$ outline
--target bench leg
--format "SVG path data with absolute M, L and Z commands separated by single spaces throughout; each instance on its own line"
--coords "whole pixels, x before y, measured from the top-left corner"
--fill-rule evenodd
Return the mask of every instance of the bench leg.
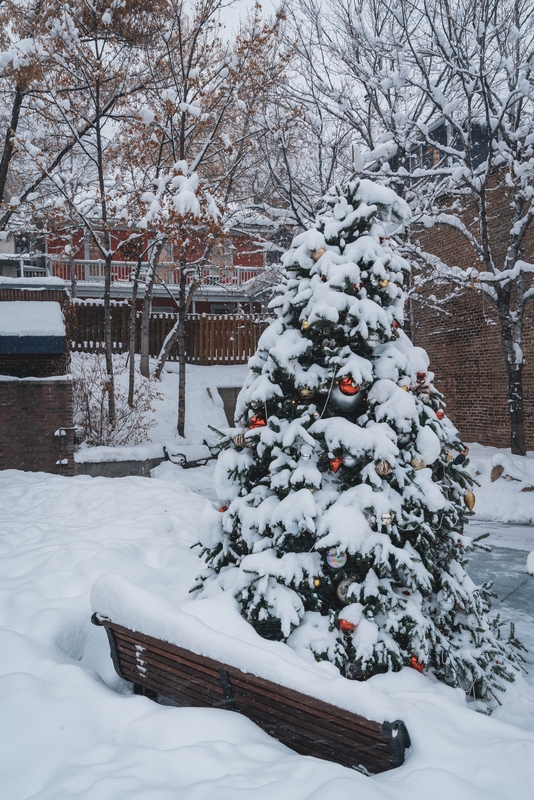
M 140 684 L 134 683 L 134 694 L 143 696 L 156 702 L 157 702 L 157 692 L 144 686 Z

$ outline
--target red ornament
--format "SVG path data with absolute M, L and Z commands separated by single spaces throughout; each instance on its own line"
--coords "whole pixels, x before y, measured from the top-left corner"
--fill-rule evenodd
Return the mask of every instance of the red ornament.
M 427 372 L 417 372 L 417 381 L 418 383 L 422 383 L 425 381 Z
M 226 505 L 224 505 L 219 508 L 219 512 L 225 512 L 228 508 L 228 506 Z
M 321 276 L 321 281 L 324 282 L 328 281 L 327 280 L 326 276 L 324 275 Z
M 356 629 L 356 625 L 349 621 L 339 617 L 338 621 L 338 625 L 339 629 L 345 633 L 352 633 Z
M 445 413 L 443 409 L 439 409 L 434 413 L 436 413 L 436 417 L 440 420 L 444 419 Z
M 354 290 L 356 293 L 360 291 L 364 288 L 364 284 L 362 283 L 353 283 L 352 285 Z
M 336 457 L 330 461 L 330 466 L 333 472 L 336 473 L 338 472 L 340 468 L 343 463 L 343 459 L 340 456 Z
M 266 421 L 262 417 L 258 415 L 254 415 L 249 421 L 249 429 L 253 429 L 261 427 L 266 426 Z
M 339 388 L 342 394 L 349 396 L 353 396 L 357 394 L 360 390 L 360 386 L 356 385 L 353 379 L 349 376 L 345 376 L 340 379 L 339 384 Z
M 415 655 L 412 655 L 410 661 L 410 667 L 421 673 L 424 672 L 425 666 L 423 663 L 420 663 Z
M 396 320 L 393 321 L 393 326 L 395 329 L 399 329 L 400 327 L 400 325 L 398 321 Z

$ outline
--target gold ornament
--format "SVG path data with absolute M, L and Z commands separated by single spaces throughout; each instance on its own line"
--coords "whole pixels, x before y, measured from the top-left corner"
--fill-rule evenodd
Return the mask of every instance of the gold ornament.
M 418 457 L 414 457 L 411 461 L 411 464 L 413 468 L 417 471 L 422 469 L 426 466 L 422 458 Z
M 454 459 L 454 456 L 450 451 L 446 451 L 445 456 L 446 462 L 449 463 Z
M 379 283 L 380 287 L 385 288 L 389 285 L 389 280 L 387 279 L 382 279 L 384 280 L 380 280 Z
M 299 386 L 298 388 L 298 392 L 301 397 L 306 398 L 311 398 L 313 397 L 315 393 L 315 389 L 307 386 Z
M 379 460 L 375 465 L 375 469 L 378 475 L 383 477 L 389 474 L 391 470 L 391 464 L 386 460 Z
M 319 587 L 321 584 L 321 580 L 317 578 L 315 578 L 313 582 L 315 588 Z
M 406 392 L 409 392 L 409 387 L 405 385 L 401 385 L 400 388 L 402 390 Z
M 301 324 L 301 328 L 302 330 L 306 330 L 309 328 L 309 324 L 307 320 L 304 320 Z
M 241 447 L 242 447 L 246 446 L 246 442 L 245 435 L 242 433 L 238 433 L 240 434 L 236 434 L 233 438 L 233 442 L 236 446 Z
M 322 247 L 317 249 L 310 252 L 310 255 L 314 262 L 317 262 L 326 251 L 326 248 Z
M 464 500 L 465 504 L 469 511 L 472 511 L 475 505 L 476 499 L 474 493 L 470 490 L 468 490 L 464 495 Z

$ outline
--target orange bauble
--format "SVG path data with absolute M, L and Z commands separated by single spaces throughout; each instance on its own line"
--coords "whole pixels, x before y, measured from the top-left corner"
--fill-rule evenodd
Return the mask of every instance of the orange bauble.
M 423 672 L 425 668 L 424 664 L 420 663 L 415 655 L 412 655 L 410 661 L 410 667 L 414 669 L 419 672 Z
M 353 379 L 349 376 L 345 376 L 340 379 L 339 384 L 339 389 L 341 393 L 348 396 L 352 396 L 357 394 L 360 390 L 360 386 L 356 385 Z
M 340 468 L 343 463 L 343 459 L 340 457 L 336 457 L 330 461 L 330 466 L 333 472 L 336 473 Z
M 443 410 L 444 409 L 439 409 L 434 413 L 436 413 L 436 417 L 440 420 L 444 419 L 445 413 Z
M 226 505 L 224 505 L 219 508 L 220 513 L 221 512 L 225 512 L 228 508 L 228 506 Z
M 351 633 L 356 629 L 356 625 L 349 621 L 339 617 L 338 621 L 338 625 L 339 629 L 346 633 Z
M 266 421 L 261 416 L 257 415 L 254 415 L 249 421 L 249 428 L 253 429 L 261 427 L 266 426 Z

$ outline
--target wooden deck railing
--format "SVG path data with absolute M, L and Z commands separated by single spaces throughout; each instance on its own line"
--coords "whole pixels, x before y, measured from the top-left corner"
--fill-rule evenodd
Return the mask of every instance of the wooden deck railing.
M 244 364 L 255 351 L 259 337 L 267 324 L 252 316 L 195 314 L 186 317 L 185 348 L 188 363 L 203 365 L 230 364 Z M 104 310 L 102 301 L 76 301 L 66 311 L 72 352 L 102 352 L 104 345 Z M 112 303 L 111 314 L 111 330 L 114 353 L 128 352 L 130 333 L 130 305 L 126 302 Z M 168 334 L 177 320 L 177 314 L 155 312 L 150 317 L 149 338 L 150 357 L 157 357 Z M 136 352 L 140 352 L 140 334 L 141 314 L 137 313 Z M 178 347 L 174 346 L 168 358 L 173 361 L 178 359 Z
M 230 288 L 239 288 L 260 274 L 263 270 L 256 268 L 235 266 L 235 267 L 214 267 L 201 268 L 195 275 L 195 279 L 200 279 L 203 286 L 220 286 Z M 74 260 L 74 270 L 77 281 L 102 282 L 104 278 L 104 262 L 100 260 Z M 130 282 L 136 266 L 136 262 L 124 261 L 112 261 L 112 282 Z M 171 285 L 179 284 L 179 269 L 174 269 L 172 262 L 161 262 L 158 266 L 158 273 L 164 282 Z M 70 269 L 70 263 L 62 259 L 52 259 L 50 261 L 50 269 L 52 276 L 61 278 L 65 280 L 71 280 Z M 188 283 L 192 280 L 193 276 L 189 276 Z M 144 268 L 148 268 L 148 264 L 144 264 Z

